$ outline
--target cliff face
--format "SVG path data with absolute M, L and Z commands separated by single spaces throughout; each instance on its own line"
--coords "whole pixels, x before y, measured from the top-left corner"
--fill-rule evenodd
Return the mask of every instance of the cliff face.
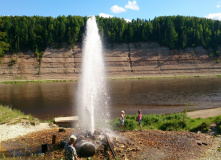
M 130 44 L 117 44 L 108 46 L 104 51 L 107 73 L 109 77 L 136 77 L 159 76 L 182 76 L 191 75 L 189 76 L 198 75 L 217 75 L 221 73 L 221 64 L 217 58 L 211 58 L 207 56 L 212 52 L 201 47 L 198 47 L 194 49 L 190 48 L 183 50 L 169 50 L 168 48 L 162 47 L 155 43 L 132 43 Z M 82 49 L 76 45 L 72 50 L 66 49 L 60 49 L 46 48 L 40 64 L 33 52 L 19 53 L 12 55 L 7 55 L 1 60 L 0 73 L 1 80 L 16 79 L 77 79 L 80 74 Z

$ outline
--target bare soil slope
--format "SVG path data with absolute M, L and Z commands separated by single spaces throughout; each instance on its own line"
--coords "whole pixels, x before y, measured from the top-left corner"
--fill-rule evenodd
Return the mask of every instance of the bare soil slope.
M 170 50 L 166 47 L 162 47 L 155 43 L 132 43 L 128 44 L 119 44 L 111 45 L 107 48 L 104 49 L 104 53 L 107 73 L 109 77 L 116 78 L 132 77 L 175 76 L 190 76 L 213 75 L 219 75 L 221 72 L 221 67 L 220 58 L 214 57 L 212 58 L 208 56 L 212 51 L 203 49 L 202 47 L 192 48 L 188 48 L 184 50 Z M 62 49 L 47 48 L 40 62 L 33 52 L 15 53 L 12 55 L 7 55 L 1 60 L 0 69 L 0 80 L 19 80 L 24 79 L 31 80 L 54 79 L 77 79 L 81 69 L 81 64 L 82 48 L 76 45 L 73 49 L 62 48 Z

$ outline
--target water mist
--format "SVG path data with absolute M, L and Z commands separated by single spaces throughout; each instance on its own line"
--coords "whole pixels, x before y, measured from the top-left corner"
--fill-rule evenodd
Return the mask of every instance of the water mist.
M 99 31 L 96 22 L 96 18 L 93 16 L 87 20 L 86 29 L 86 34 L 84 38 L 83 47 L 82 63 L 81 70 L 80 80 L 78 85 L 77 98 L 78 115 L 80 120 L 80 125 L 83 130 L 87 131 L 94 132 L 95 127 L 101 129 L 105 127 L 107 120 L 109 120 L 108 99 L 109 99 L 107 91 L 106 82 L 105 66 L 104 61 L 102 47 L 102 43 L 101 39 L 99 35 Z

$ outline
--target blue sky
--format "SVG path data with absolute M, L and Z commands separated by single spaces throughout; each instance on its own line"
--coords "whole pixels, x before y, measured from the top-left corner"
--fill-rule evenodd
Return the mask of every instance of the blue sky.
M 0 16 L 10 15 L 15 16 L 20 16 L 24 15 L 28 16 L 32 16 L 36 15 L 41 16 L 49 16 L 56 17 L 60 15 L 72 15 L 89 16 L 94 15 L 120 17 L 124 18 L 129 20 L 138 18 L 145 19 L 153 19 L 154 17 L 176 15 L 191 16 L 204 17 L 221 20 L 221 0 L 158 0 L 0 0 Z

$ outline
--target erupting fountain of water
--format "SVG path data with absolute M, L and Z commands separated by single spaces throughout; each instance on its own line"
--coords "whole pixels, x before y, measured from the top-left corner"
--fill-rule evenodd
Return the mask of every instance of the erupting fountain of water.
M 82 130 L 89 131 L 94 133 L 95 127 L 101 129 L 104 127 L 105 123 L 109 118 L 108 99 L 109 101 L 106 84 L 106 79 L 104 59 L 102 53 L 102 43 L 101 39 L 99 35 L 99 31 L 96 22 L 96 18 L 97 17 L 93 16 L 87 20 L 86 33 L 84 40 L 81 72 L 80 79 L 78 87 L 77 95 L 77 99 L 78 113 Z

